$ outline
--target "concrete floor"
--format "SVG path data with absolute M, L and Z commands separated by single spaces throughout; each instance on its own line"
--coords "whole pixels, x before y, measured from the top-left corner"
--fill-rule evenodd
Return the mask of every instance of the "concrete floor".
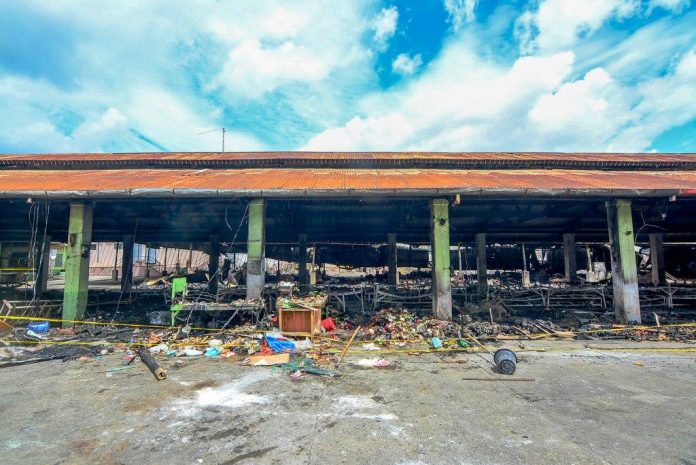
M 501 382 L 469 381 L 462 378 L 496 376 L 482 359 L 473 354 L 404 356 L 387 356 L 394 364 L 386 369 L 363 368 L 350 363 L 360 357 L 349 357 L 341 369 L 343 377 L 334 379 L 308 376 L 296 382 L 272 368 L 238 366 L 229 360 L 185 359 L 179 363 L 168 360 L 169 379 L 158 383 L 140 362 L 123 371 L 105 372 L 121 363 L 120 355 L 110 355 L 94 361 L 49 362 L 0 370 L 0 396 L 3 414 L 0 426 L 0 455 L 3 464 L 283 464 L 514 464 L 547 463 L 578 464 L 696 464 L 696 353 L 648 352 L 649 343 L 601 343 L 618 350 L 600 351 L 587 348 L 577 342 L 525 343 L 527 348 L 545 346 L 549 352 L 523 352 L 515 377 L 534 378 L 534 382 Z M 469 359 L 465 364 L 450 363 L 458 359 Z

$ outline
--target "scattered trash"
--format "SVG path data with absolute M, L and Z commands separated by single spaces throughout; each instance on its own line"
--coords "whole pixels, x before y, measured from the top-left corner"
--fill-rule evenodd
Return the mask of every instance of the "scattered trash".
M 263 355 L 251 356 L 249 359 L 249 364 L 253 366 L 267 366 L 278 365 L 290 362 L 290 353 L 282 353 L 284 354 L 267 355 Z
M 367 367 L 371 367 L 382 368 L 390 366 L 392 364 L 388 360 L 381 358 L 373 358 L 371 359 L 362 359 L 356 362 L 357 365 Z
M 432 347 L 435 349 L 439 349 L 442 348 L 442 341 L 437 337 L 433 337 L 431 340 Z
M 280 335 L 273 335 L 269 333 L 265 335 L 262 343 L 262 347 L 267 346 L 274 353 L 279 353 L 285 351 L 292 351 L 296 349 L 295 343 L 292 341 Z
M 311 349 L 315 346 L 314 345 L 310 339 L 306 338 L 307 339 L 296 341 L 295 340 L 295 345 L 297 349 L 303 350 L 307 350 Z
M 27 329 L 29 331 L 31 331 L 35 333 L 45 333 L 49 331 L 50 327 L 50 322 L 46 321 L 33 321 L 28 324 Z
M 327 332 L 333 331 L 337 329 L 337 327 L 333 318 L 329 317 L 321 321 L 321 327 Z
M 46 339 L 46 337 L 33 331 L 34 330 L 28 330 L 26 331 L 26 335 L 37 339 L 42 340 Z
M 302 371 L 298 370 L 294 371 L 295 372 L 290 373 L 289 378 L 293 381 L 298 381 L 303 375 Z
M 149 352 L 152 354 L 157 354 L 168 351 L 168 345 L 166 344 L 159 344 L 157 345 L 149 348 Z
M 207 348 L 204 354 L 207 357 L 215 357 L 219 356 L 222 352 L 222 350 L 218 347 L 210 347 L 208 348 Z
M 305 373 L 317 375 L 321 376 L 334 377 L 339 377 L 342 375 L 340 372 L 332 371 L 321 368 L 314 366 L 309 366 L 304 368 Z
M 362 347 L 363 350 L 372 351 L 377 351 L 382 350 L 378 346 L 371 342 L 372 343 L 363 344 Z
M 188 347 L 183 349 L 183 355 L 190 357 L 200 356 L 203 355 L 203 351 L 197 349 L 189 348 Z

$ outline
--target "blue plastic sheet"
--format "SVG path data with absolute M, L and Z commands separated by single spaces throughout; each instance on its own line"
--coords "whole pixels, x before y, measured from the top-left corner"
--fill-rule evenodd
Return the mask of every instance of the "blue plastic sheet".
M 285 338 L 278 338 L 270 335 L 266 335 L 265 338 L 266 342 L 271 349 L 275 353 L 295 351 L 296 347 L 294 342 Z

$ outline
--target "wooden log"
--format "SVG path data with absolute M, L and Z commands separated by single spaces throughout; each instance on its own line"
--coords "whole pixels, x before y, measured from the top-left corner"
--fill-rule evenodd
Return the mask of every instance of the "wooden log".
M 138 352 L 141 359 L 158 381 L 166 379 L 166 372 L 160 367 L 158 363 L 150 353 L 148 348 L 141 348 Z
M 343 360 L 346 354 L 358 333 L 358 332 L 361 328 L 361 326 L 357 326 L 351 337 L 341 353 L 338 362 L 339 365 Z

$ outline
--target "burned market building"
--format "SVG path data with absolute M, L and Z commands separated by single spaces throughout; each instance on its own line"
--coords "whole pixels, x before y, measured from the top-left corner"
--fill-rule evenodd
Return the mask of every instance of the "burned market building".
M 265 295 L 277 292 L 277 282 L 288 280 L 308 289 L 322 281 L 330 297 L 345 307 L 347 298 L 360 298 L 363 312 L 383 304 L 415 306 L 449 320 L 469 303 L 494 299 L 509 311 L 571 309 L 612 312 L 619 323 L 640 323 L 647 310 L 688 308 L 696 293 L 691 283 L 696 271 L 696 154 L 492 153 L 334 153 L 266 152 L 262 153 L 164 153 L 4 155 L 0 159 L 0 271 L 5 293 L 22 289 L 40 297 L 52 292 L 61 292 L 60 316 L 67 323 L 83 319 L 90 303 L 90 261 L 98 244 L 110 243 L 107 267 L 113 259 L 112 294 L 137 296 L 133 275 L 156 283 L 159 276 L 191 274 L 195 255 L 208 257 L 202 281 L 214 302 L 221 304 L 232 298 L 264 302 Z M 327 277 L 326 264 L 348 271 L 351 278 Z M 231 285 L 225 281 L 228 272 L 243 269 L 243 278 Z M 59 274 L 65 278 L 60 290 L 51 292 L 50 278 Z

